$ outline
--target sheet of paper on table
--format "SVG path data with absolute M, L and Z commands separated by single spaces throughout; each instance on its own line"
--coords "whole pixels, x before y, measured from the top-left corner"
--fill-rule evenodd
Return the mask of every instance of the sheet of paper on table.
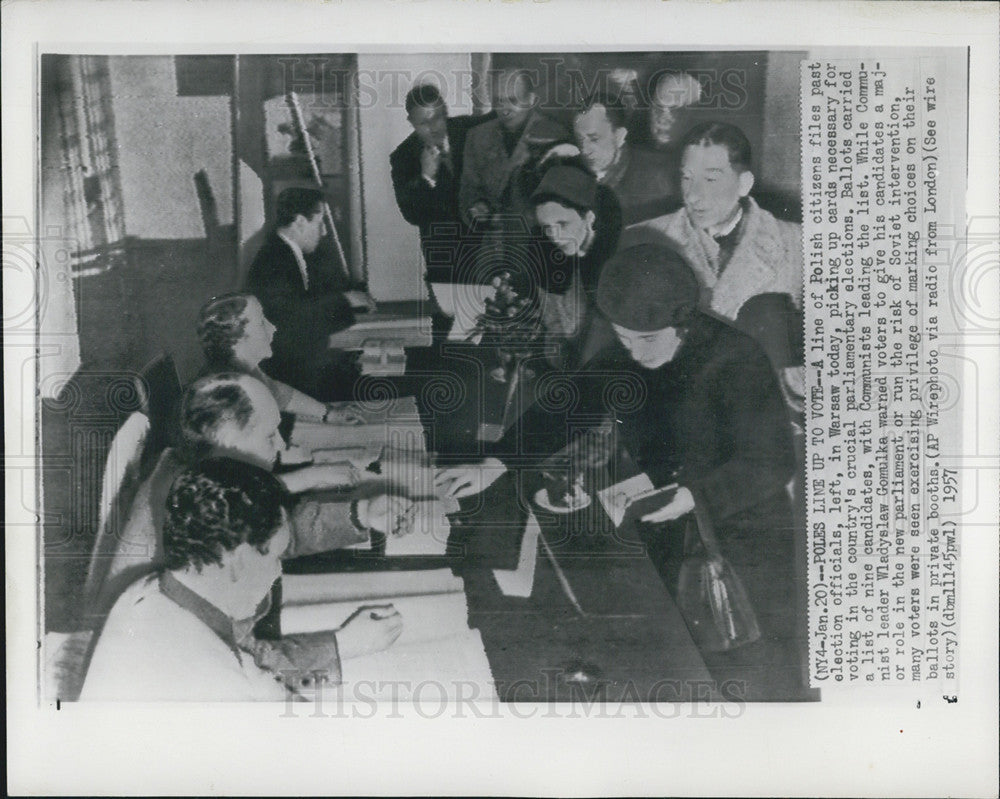
M 485 300 L 493 298 L 496 290 L 493 286 L 473 284 L 431 283 L 431 289 L 437 302 L 443 313 L 455 319 L 448 336 L 449 341 L 466 341 L 476 326 L 476 319 L 485 309 Z M 473 343 L 478 343 L 478 336 Z
M 341 664 L 344 685 L 349 690 L 352 683 L 363 681 L 374 690 L 392 685 L 395 691 L 409 692 L 422 683 L 433 682 L 437 697 L 443 693 L 453 699 L 456 691 L 470 682 L 478 684 L 482 698 L 493 697 L 492 677 L 480 633 L 468 627 L 468 610 L 462 582 L 447 569 L 417 572 L 311 575 L 303 582 L 301 577 L 286 576 L 283 581 L 282 631 L 288 634 L 336 629 L 363 606 L 392 604 L 403 618 L 403 631 L 395 643 L 386 650 L 372 655 L 346 660 Z M 335 601 L 314 601 L 308 604 L 296 603 L 295 598 L 338 595 Z M 409 700 L 410 695 L 386 694 L 388 698 Z M 303 591 L 310 582 L 314 591 Z
M 426 451 L 424 432 L 414 398 L 406 397 L 379 403 L 375 401 L 370 402 L 348 403 L 345 408 L 363 419 L 363 423 L 345 424 L 325 423 L 301 417 L 296 419 L 290 435 L 292 445 L 311 451 L 352 447 L 367 447 L 378 446 L 401 450 L 422 452 Z
M 375 654 L 343 661 L 341 665 L 344 697 L 351 698 L 352 684 L 359 685 L 358 696 L 383 702 L 475 700 L 494 701 L 497 697 L 489 663 L 479 630 L 468 630 L 464 633 L 444 639 L 402 644 L 398 641 L 386 650 Z
M 352 600 L 363 600 L 373 597 L 392 597 L 462 592 L 465 588 L 462 579 L 454 575 L 450 568 L 408 571 L 382 571 L 309 574 L 287 574 L 282 576 L 282 598 L 283 606 L 301 605 Z
M 512 570 L 494 570 L 494 576 L 504 596 L 511 596 L 523 598 L 529 597 L 532 593 L 540 531 L 539 523 L 533 513 L 529 513 L 522 539 L 519 559 L 517 567 Z
M 642 473 L 597 492 L 597 496 L 608 515 L 612 520 L 615 526 L 619 527 L 624 519 L 627 507 L 637 496 L 653 489 L 653 485 L 648 475 Z

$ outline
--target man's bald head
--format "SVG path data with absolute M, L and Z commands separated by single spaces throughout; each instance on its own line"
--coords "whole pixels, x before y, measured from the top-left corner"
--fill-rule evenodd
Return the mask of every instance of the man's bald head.
M 225 373 L 200 378 L 188 388 L 182 402 L 180 425 L 183 441 L 191 457 L 198 459 L 211 455 L 230 455 L 269 467 L 273 465 L 281 444 L 278 432 L 280 413 L 271 392 L 259 381 L 247 375 Z

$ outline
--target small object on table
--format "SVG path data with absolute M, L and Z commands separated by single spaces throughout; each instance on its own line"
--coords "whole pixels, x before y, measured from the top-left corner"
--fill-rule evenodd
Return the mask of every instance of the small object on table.
M 591 498 L 585 491 L 583 485 L 584 477 L 582 472 L 573 473 L 556 469 L 551 471 L 543 472 L 544 486 L 535 496 L 535 502 L 544 509 L 557 513 L 570 513 L 588 507 L 591 502 Z

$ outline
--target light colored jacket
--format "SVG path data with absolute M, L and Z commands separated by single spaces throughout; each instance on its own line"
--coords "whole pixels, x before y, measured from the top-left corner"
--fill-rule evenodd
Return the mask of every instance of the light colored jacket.
M 751 297 L 766 293 L 788 293 L 796 306 L 801 309 L 803 290 L 803 246 L 801 225 L 776 219 L 771 213 L 760 208 L 752 198 L 748 198 L 742 236 L 721 276 L 717 278 L 700 237 L 683 208 L 677 211 L 628 228 L 629 236 L 652 230 L 664 235 L 686 256 L 694 270 L 702 288 L 702 305 L 733 321 L 743 304 Z

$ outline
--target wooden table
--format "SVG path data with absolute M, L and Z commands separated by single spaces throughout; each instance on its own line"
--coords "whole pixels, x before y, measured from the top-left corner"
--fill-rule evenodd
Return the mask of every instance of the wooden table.
M 682 701 L 714 697 L 714 685 L 677 609 L 633 528 L 616 531 L 595 495 L 589 508 L 561 516 L 533 507 L 532 498 L 541 485 L 536 463 L 512 468 L 482 494 L 461 500 L 461 511 L 451 517 L 453 529 L 446 561 L 465 581 L 470 626 L 480 629 L 499 696 L 504 701 L 560 701 L 573 699 L 623 701 Z M 423 351 L 408 354 L 408 374 L 396 382 L 399 394 L 415 394 L 427 427 L 428 448 L 459 461 L 482 456 L 490 449 L 474 438 L 490 387 L 485 381 L 488 362 L 472 348 L 442 357 Z M 493 575 L 493 569 L 515 567 L 529 511 L 534 511 L 549 552 L 540 543 L 531 597 L 525 598 L 503 596 Z M 286 571 L 309 572 L 357 568 L 430 567 L 442 562 L 391 563 L 389 559 L 369 558 L 365 564 L 336 552 L 286 563 Z M 463 386 L 462 402 L 453 407 L 432 390 L 434 381 Z

